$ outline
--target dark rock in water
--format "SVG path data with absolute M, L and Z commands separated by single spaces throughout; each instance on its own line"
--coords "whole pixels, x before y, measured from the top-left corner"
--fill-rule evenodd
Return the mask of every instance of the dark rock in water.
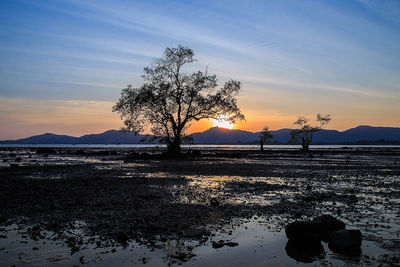
M 295 222 L 289 223 L 285 228 L 285 232 L 288 239 L 293 241 L 300 242 L 318 242 L 320 241 L 318 233 L 316 231 L 314 223 L 311 221 L 297 221 Z
M 323 241 L 327 242 L 331 233 L 338 230 L 345 228 L 345 224 L 341 221 L 337 219 L 330 215 L 323 215 L 318 217 L 311 221 L 298 221 L 290 223 L 286 226 L 285 230 L 287 238 L 294 241 L 298 242 Z
M 325 256 L 325 252 L 323 246 L 322 246 L 320 241 L 306 242 L 299 242 L 291 240 L 289 240 L 286 245 L 285 248 L 287 255 L 297 261 L 306 263 L 310 263 L 316 260 L 317 259 L 323 259 Z
M 317 232 L 321 241 L 327 242 L 331 233 L 338 230 L 343 229 L 345 229 L 345 223 L 340 220 L 337 219 L 330 215 L 323 215 L 316 218 L 311 222 L 315 224 L 315 229 Z
M 328 247 L 333 251 L 348 254 L 358 254 L 362 251 L 360 249 L 362 241 L 362 234 L 360 230 L 347 230 L 341 229 L 330 234 Z
M 128 237 L 127 233 L 126 233 L 122 231 L 120 232 L 119 232 L 115 240 L 119 243 L 124 246 L 127 245 L 127 242 L 129 238 Z
M 216 249 L 223 247 L 225 244 L 226 243 L 222 240 L 218 241 L 219 242 L 215 241 L 212 241 L 212 246 L 215 250 Z
M 10 168 L 17 168 L 20 166 L 17 164 L 12 163 L 11 165 L 10 163 Z
M 230 241 L 231 242 L 226 242 L 225 245 L 230 247 L 234 247 L 239 245 L 239 243 Z
M 234 247 L 239 245 L 239 243 L 231 241 L 227 241 L 227 242 L 223 240 L 219 240 L 218 242 L 216 241 L 212 241 L 212 247 L 216 249 L 223 247 L 223 246 Z

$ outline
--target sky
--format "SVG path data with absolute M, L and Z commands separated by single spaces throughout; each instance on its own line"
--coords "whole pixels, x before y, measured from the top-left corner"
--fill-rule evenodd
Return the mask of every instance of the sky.
M 120 96 L 121 89 L 130 84 L 138 88 L 142 83 L 143 68 L 162 55 L 166 47 L 187 46 L 194 50 L 198 62 L 188 70 L 206 70 L 217 75 L 220 87 L 229 79 L 241 80 L 242 87 L 238 103 L 247 120 L 236 124 L 234 128 L 258 132 L 267 124 L 271 129 L 294 128 L 293 122 L 301 115 L 314 119 L 317 113 L 331 114 L 332 120 L 327 129 L 343 130 L 360 125 L 387 126 L 400 127 L 400 0 L 325 0 L 239 1 L 200 0 L 196 1 L 118 0 L 111 1 L 93 0 L 1 0 L 0 7 L 0 140 L 21 138 L 46 132 L 79 136 L 90 133 L 98 133 L 123 126 L 118 114 L 112 113 L 111 109 Z M 201 121 L 190 128 L 192 132 L 205 130 L 213 124 L 208 121 Z

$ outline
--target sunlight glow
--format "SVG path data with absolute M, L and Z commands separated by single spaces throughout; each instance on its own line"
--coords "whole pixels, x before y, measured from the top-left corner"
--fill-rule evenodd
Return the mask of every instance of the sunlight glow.
M 226 120 L 225 120 L 224 116 L 220 116 L 220 117 L 217 118 L 219 119 L 213 119 L 214 128 L 215 127 L 217 127 L 229 129 L 233 129 L 234 125 L 234 124 Z

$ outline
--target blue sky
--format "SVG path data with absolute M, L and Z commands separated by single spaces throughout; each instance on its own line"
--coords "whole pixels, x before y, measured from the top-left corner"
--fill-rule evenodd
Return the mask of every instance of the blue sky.
M 153 58 L 160 56 L 166 47 L 176 47 L 179 43 L 194 49 L 198 62 L 187 71 L 207 68 L 217 75 L 221 84 L 229 78 L 240 80 L 244 86 L 238 101 L 248 119 L 239 128 L 255 131 L 267 124 L 273 129 L 292 126 L 298 115 L 314 116 L 318 112 L 329 113 L 334 118 L 329 128 L 344 129 L 362 124 L 399 126 L 400 108 L 400 0 L 295 1 L 92 1 L 70 0 L 33 1 L 1 0 L 0 5 L 0 110 L 1 139 L 46 132 L 64 133 L 74 135 L 101 131 L 122 126 L 118 116 L 111 113 L 111 107 L 118 98 L 123 87 L 130 83 L 140 87 L 143 67 L 150 64 Z

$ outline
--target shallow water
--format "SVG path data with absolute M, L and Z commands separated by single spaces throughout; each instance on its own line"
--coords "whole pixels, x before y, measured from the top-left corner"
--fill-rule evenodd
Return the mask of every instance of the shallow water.
M 314 258 L 313 262 L 307 263 L 297 261 L 286 254 L 285 247 L 287 240 L 282 229 L 274 229 L 274 221 L 280 218 L 272 218 L 254 217 L 248 220 L 239 219 L 213 231 L 212 238 L 203 244 L 197 241 L 188 239 L 172 240 L 157 243 L 158 248 L 148 248 L 131 241 L 127 247 L 117 246 L 97 249 L 95 245 L 82 246 L 80 250 L 71 255 L 70 248 L 60 241 L 52 241 L 52 233 L 47 231 L 47 239 L 36 241 L 24 236 L 22 229 L 18 229 L 16 225 L 11 225 L 2 231 L 9 237 L 0 239 L 0 253 L 1 265 L 8 266 L 15 264 L 19 266 L 70 266 L 76 264 L 94 264 L 98 266 L 110 266 L 115 264 L 119 266 L 143 265 L 150 266 L 176 265 L 189 266 L 309 266 L 321 265 L 330 266 L 355 266 L 361 264 L 365 266 L 373 266 L 372 261 L 380 255 L 388 252 L 370 241 L 363 241 L 361 256 L 351 257 L 331 252 L 325 243 L 323 243 L 324 253 L 321 258 Z M 211 242 L 220 240 L 236 242 L 240 245 L 233 247 L 226 246 L 216 249 L 212 247 Z M 190 251 L 195 255 L 187 261 L 183 262 L 170 256 Z

